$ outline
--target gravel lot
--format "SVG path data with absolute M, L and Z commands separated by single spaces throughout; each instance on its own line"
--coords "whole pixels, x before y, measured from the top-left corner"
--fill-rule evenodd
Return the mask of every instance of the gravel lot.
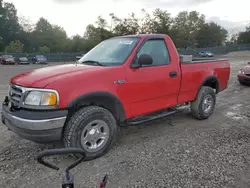
M 76 169 L 72 171 L 75 175 L 76 187 L 97 187 L 99 180 L 103 177 L 105 173 L 109 173 L 109 180 L 108 187 L 150 187 L 154 188 L 163 187 L 182 187 L 189 188 L 198 187 L 229 188 L 233 187 L 242 188 L 250 188 L 250 87 L 242 86 L 237 83 L 236 75 L 240 67 L 245 64 L 250 57 L 230 57 L 231 69 L 231 74 L 230 83 L 228 89 L 219 94 L 217 100 L 217 106 L 214 114 L 208 120 L 200 121 L 193 119 L 190 115 L 189 109 L 185 108 L 179 109 L 180 112 L 172 116 L 135 127 L 125 127 L 121 129 L 119 139 L 113 149 L 106 155 L 98 159 L 80 164 Z M 4 126 L 0 126 L 0 185 L 4 188 L 41 188 L 48 187 L 53 188 L 60 187 L 61 177 L 61 170 L 58 172 L 48 169 L 38 164 L 34 159 L 38 152 L 46 148 L 57 147 L 62 147 L 59 145 L 40 145 L 22 139 L 7 130 Z M 0 101 L 4 101 L 4 96 L 7 94 L 8 82 L 11 77 L 19 73 L 47 65 L 26 65 L 21 66 L 0 66 Z M 74 160 L 70 157 L 62 156 L 51 159 L 56 163 L 63 167 Z

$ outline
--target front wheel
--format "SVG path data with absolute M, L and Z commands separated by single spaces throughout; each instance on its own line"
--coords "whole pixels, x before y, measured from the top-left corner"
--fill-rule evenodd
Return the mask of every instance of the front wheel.
M 97 106 L 89 106 L 81 109 L 74 114 L 69 120 L 66 125 L 63 136 L 63 139 L 65 147 L 77 147 L 83 149 L 86 153 L 86 159 L 84 160 L 89 160 L 100 157 L 108 152 L 111 148 L 115 141 L 117 132 L 117 126 L 116 121 L 112 114 L 107 110 L 101 107 Z
M 196 99 L 196 100 L 191 102 L 191 112 L 194 117 L 200 120 L 209 118 L 210 116 L 213 112 L 215 107 L 216 101 L 216 96 L 214 91 L 211 87 L 203 86 L 200 90 Z

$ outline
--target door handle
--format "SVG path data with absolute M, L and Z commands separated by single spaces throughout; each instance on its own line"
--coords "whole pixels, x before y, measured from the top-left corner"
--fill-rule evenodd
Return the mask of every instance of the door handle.
M 175 71 L 173 71 L 169 73 L 169 76 L 172 77 L 176 77 L 177 76 L 177 72 Z

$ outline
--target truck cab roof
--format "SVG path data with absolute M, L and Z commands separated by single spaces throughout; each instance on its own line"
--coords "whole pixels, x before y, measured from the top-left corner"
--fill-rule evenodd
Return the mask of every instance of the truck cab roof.
M 135 35 L 131 35 L 117 36 L 120 37 L 138 37 L 142 38 L 151 37 L 162 37 L 160 38 L 165 37 L 169 35 L 163 34 L 137 34 Z

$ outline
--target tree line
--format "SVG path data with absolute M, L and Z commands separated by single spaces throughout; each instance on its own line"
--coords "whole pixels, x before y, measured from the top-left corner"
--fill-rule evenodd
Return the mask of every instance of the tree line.
M 232 43 L 250 43 L 250 27 L 247 27 L 245 31 L 235 35 L 228 41 L 228 31 L 213 21 L 208 23 L 205 20 L 205 16 L 196 11 L 183 11 L 173 18 L 167 10 L 157 9 L 150 13 L 143 9 L 141 11 L 143 16 L 138 17 L 133 13 L 129 14 L 126 18 L 118 18 L 114 13 L 109 14 L 110 18 L 110 23 L 101 16 L 98 17 L 95 23 L 88 25 L 82 35 L 77 35 L 69 37 L 64 29 L 60 26 L 49 23 L 49 21 L 44 18 L 40 18 L 34 25 L 23 17 L 17 17 L 17 10 L 13 4 L 0 0 L 0 52 L 39 52 L 43 53 L 56 52 L 84 52 L 88 51 L 101 41 L 115 36 L 142 33 L 156 33 L 167 34 L 171 37 L 178 48 L 192 48 L 203 47 L 201 48 L 220 46 L 228 42 Z

